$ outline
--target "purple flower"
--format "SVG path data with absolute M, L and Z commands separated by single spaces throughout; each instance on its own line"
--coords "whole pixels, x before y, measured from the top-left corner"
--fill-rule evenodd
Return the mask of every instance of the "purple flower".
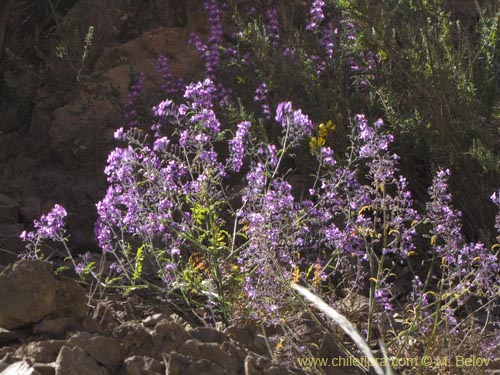
M 121 274 L 123 272 L 123 268 L 116 262 L 112 262 L 109 267 L 109 269 L 117 273 L 117 274 Z
M 311 6 L 310 11 L 310 20 L 306 27 L 306 30 L 315 31 L 318 27 L 318 26 L 323 20 L 325 18 L 323 12 L 323 8 L 325 5 L 324 1 L 320 0 L 314 0 Z
M 212 104 L 213 96 L 216 90 L 212 80 L 207 79 L 202 82 L 192 83 L 187 86 L 185 90 L 184 97 L 186 99 L 191 103 L 191 107 L 196 110 L 205 109 L 211 109 L 213 105 Z M 179 114 L 184 115 L 184 110 Z
M 163 137 L 158 139 L 157 139 L 154 141 L 153 150 L 159 152 L 166 152 L 170 143 L 170 141 L 167 137 Z
M 494 192 L 490 197 L 491 201 L 499 208 L 500 208 L 500 189 L 498 192 Z M 495 228 L 498 230 L 496 231 L 500 231 L 500 213 L 496 215 L 495 220 Z
M 331 148 L 327 147 L 321 147 L 319 155 L 319 159 L 322 164 L 328 166 L 333 166 L 337 163 L 333 157 L 333 151 Z
M 246 187 L 247 194 L 242 197 L 245 201 L 248 197 L 252 197 L 262 192 L 267 182 L 267 178 L 265 173 L 265 169 L 263 164 L 259 162 L 259 163 L 255 164 L 251 170 L 247 175 L 248 186 Z
M 128 121 L 128 126 L 132 128 L 140 125 L 140 118 L 137 109 L 139 105 L 139 97 L 143 94 L 144 88 L 145 74 L 141 72 L 129 89 L 128 97 L 126 102 L 124 105 L 125 117 Z
M 63 237 L 65 232 L 64 227 L 65 223 L 64 220 L 67 215 L 66 210 L 61 205 L 56 204 L 51 211 L 46 215 L 42 215 L 39 221 L 35 220 L 34 224 L 38 237 L 44 239 L 58 240 Z
M 324 48 L 326 56 L 329 60 L 333 58 L 335 44 L 334 43 L 334 37 L 338 32 L 338 28 L 334 28 L 330 25 L 326 25 L 322 30 L 322 36 L 320 40 L 320 45 Z
M 173 103 L 171 100 L 165 100 L 161 102 L 157 105 L 158 106 L 153 107 L 153 112 L 156 116 L 161 117 L 163 117 L 170 113 Z
M 288 137 L 288 142 L 292 145 L 298 145 L 306 136 L 310 136 L 312 132 L 313 126 L 307 115 L 304 115 L 301 110 L 292 110 L 292 106 L 291 102 L 282 102 L 277 105 L 275 120 L 280 123 L 286 132 L 286 136 Z
M 26 246 L 27 252 L 21 257 L 37 259 L 38 257 L 39 246 L 42 240 L 48 239 L 49 240 L 66 242 L 64 237 L 65 233 L 65 218 L 67 214 L 66 210 L 60 205 L 56 204 L 50 212 L 46 215 L 41 216 L 40 220 L 34 220 L 34 231 L 32 232 L 23 231 L 20 235 L 21 240 L 28 243 Z
M 175 80 L 170 71 L 168 58 L 161 54 L 158 58 L 157 66 L 157 70 L 161 75 L 163 79 L 163 82 L 160 87 L 164 94 L 168 96 L 171 96 L 176 94 L 181 93 L 185 85 L 182 79 Z
M 448 183 L 450 172 L 447 168 L 446 170 L 439 170 L 433 180 L 429 190 L 430 200 L 426 205 L 426 215 L 428 222 L 432 223 L 432 228 L 430 232 L 433 237 L 431 242 L 434 249 L 439 255 L 452 259 L 456 256 L 457 252 L 463 240 L 461 232 L 462 228 L 460 222 L 461 212 L 454 209 L 451 204 L 451 195 L 448 191 Z
M 234 138 L 229 141 L 229 146 L 231 155 L 228 161 L 231 169 L 236 172 L 239 172 L 243 164 L 243 159 L 245 150 L 244 145 L 251 123 L 247 121 L 245 121 L 238 124 L 236 134 Z
M 219 2 L 216 0 L 209 0 L 204 2 L 203 7 L 208 16 L 209 32 L 209 36 L 206 44 L 202 43 L 199 37 L 195 34 L 191 34 L 189 42 L 194 45 L 201 57 L 205 62 L 205 67 L 208 77 L 213 80 L 215 79 L 215 73 L 220 65 L 220 54 L 219 50 L 222 43 L 222 38 L 223 34 L 221 17 L 222 13 L 219 7 Z
M 257 103 L 261 103 L 261 108 L 265 118 L 270 120 L 270 109 L 268 104 L 267 103 L 267 97 L 269 92 L 268 89 L 267 85 L 263 82 L 258 85 L 258 86 L 255 91 L 254 101 Z
M 267 31 L 269 39 L 271 42 L 272 46 L 276 47 L 279 43 L 280 34 L 279 33 L 279 26 L 278 13 L 275 8 L 271 9 L 266 12 L 267 24 Z

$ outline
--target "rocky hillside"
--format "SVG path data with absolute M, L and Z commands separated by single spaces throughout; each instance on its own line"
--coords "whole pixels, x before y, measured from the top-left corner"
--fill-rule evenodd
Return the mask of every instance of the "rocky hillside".
M 263 331 L 254 326 L 242 324 L 234 325 L 223 331 L 190 324 L 160 303 L 146 303 L 143 298 L 132 296 L 126 300 L 99 298 L 98 306 L 74 280 L 60 276 L 54 276 L 51 264 L 42 261 L 24 260 L 5 268 L 0 276 L 0 375 L 82 375 L 86 374 L 107 375 L 155 375 L 159 374 L 176 375 L 270 375 L 305 374 L 305 370 L 284 366 L 271 359 L 269 352 L 269 343 Z M 335 345 L 320 334 L 311 335 L 321 347 L 319 354 L 324 356 L 339 352 Z M 329 374 L 357 374 L 354 367 L 348 368 L 331 368 Z

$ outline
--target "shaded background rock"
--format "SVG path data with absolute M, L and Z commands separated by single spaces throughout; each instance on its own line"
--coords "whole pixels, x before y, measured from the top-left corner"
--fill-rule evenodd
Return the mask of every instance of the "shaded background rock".
M 24 259 L 10 265 L 0 273 L 0 322 L 0 327 L 7 329 L 19 328 L 36 323 L 49 316 L 77 320 L 81 320 L 87 315 L 86 294 L 84 289 L 75 281 L 61 276 L 55 277 L 52 264 L 44 261 L 28 259 Z
M 52 267 L 50 263 L 32 260 L 23 260 L 8 266 L 0 275 L 0 316 L 0 327 L 10 329 L 21 327 L 38 321 L 56 310 L 55 283 L 52 274 Z
M 87 0 L 59 1 L 57 24 L 50 13 L 44 14 L 47 1 L 41 0 L 27 10 L 13 4 L 9 11 L 10 17 L 5 26 L 4 58 L 0 64 L 0 186 L 0 248 L 18 252 L 24 247 L 17 238 L 23 227 L 50 210 L 56 202 L 67 208 L 71 246 L 77 252 L 97 249 L 93 237 L 93 224 L 96 218 L 95 204 L 105 193 L 106 185 L 103 171 L 107 155 L 114 146 L 113 133 L 123 122 L 122 105 L 127 96 L 131 70 L 146 73 L 145 96 L 148 103 L 154 104 L 162 99 L 158 89 L 160 82 L 156 69 L 157 56 L 162 53 L 169 58 L 171 73 L 188 81 L 199 79 L 202 63 L 193 47 L 188 45 L 189 34 L 193 31 L 203 34 L 208 30 L 201 2 L 176 0 L 137 2 L 122 0 L 91 1 Z M 82 62 L 83 43 L 91 25 L 94 30 L 88 57 Z M 0 264 L 5 264 L 15 258 L 0 251 Z M 31 23 L 20 28 L 16 26 L 29 15 Z M 3 196 L 16 203 L 3 204 Z M 26 14 L 30 9 L 38 15 Z M 36 49 L 29 49 L 28 45 L 36 45 Z M 34 40 L 35 29 L 39 38 Z

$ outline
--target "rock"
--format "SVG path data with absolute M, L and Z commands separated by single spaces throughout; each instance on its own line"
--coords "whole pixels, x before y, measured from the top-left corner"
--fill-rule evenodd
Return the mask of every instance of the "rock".
M 153 334 L 153 349 L 154 357 L 161 357 L 162 354 L 166 354 L 175 350 L 178 350 L 185 342 L 192 337 L 187 333 L 183 327 L 176 323 L 166 320 L 161 320 L 155 327 Z
M 91 333 L 100 334 L 103 332 L 103 325 L 96 321 L 96 320 L 89 317 L 85 317 L 82 323 L 83 327 L 84 330 Z
M 8 266 L 0 275 L 0 299 L 2 302 L 0 305 L 0 327 L 10 329 L 22 327 L 39 321 L 56 310 L 55 285 L 52 275 L 52 266 L 47 262 L 27 259 Z
M 56 316 L 77 319 L 82 319 L 86 317 L 88 312 L 87 299 L 85 290 L 74 280 L 63 276 L 58 276 L 55 281 L 56 295 Z
M 19 212 L 18 214 L 19 208 L 15 206 L 5 205 L 0 204 L 0 223 L 10 223 L 15 224 L 19 222 Z
M 243 359 L 239 362 L 237 358 L 233 357 L 230 352 L 226 352 L 216 343 L 203 343 L 197 340 L 187 340 L 179 350 L 179 354 L 183 354 L 196 360 L 209 359 L 214 364 L 231 372 L 241 372 L 243 369 Z
M 148 375 L 165 374 L 165 365 L 161 362 L 153 358 L 145 356 L 133 356 L 126 359 L 124 363 L 125 365 L 125 375 Z
M 209 342 L 222 343 L 225 341 L 229 341 L 229 338 L 223 333 L 213 328 L 205 327 L 196 327 L 190 330 L 189 329 L 189 334 L 194 338 L 200 341 L 205 342 Z
M 56 361 L 56 367 L 55 374 L 58 375 L 107 375 L 109 374 L 104 367 L 100 366 L 97 362 L 82 349 L 77 347 L 71 348 L 63 346 L 60 351 Z
M 90 334 L 86 332 L 78 332 L 69 339 L 67 341 L 66 345 L 70 347 L 78 347 L 82 349 L 101 365 L 105 366 L 108 370 L 113 371 L 121 365 L 124 357 L 123 351 L 118 341 L 114 338 L 95 335 Z
M 167 315 L 166 315 L 162 313 L 156 313 L 158 314 L 154 314 L 142 320 L 142 324 L 146 327 L 152 327 L 156 326 L 156 324 L 162 320 L 168 319 Z
M 50 364 L 46 364 L 34 363 L 33 365 L 34 369 L 40 373 L 42 375 L 55 375 L 55 369 L 54 365 Z
M 42 374 L 35 370 L 28 362 L 24 361 L 20 361 L 12 364 L 5 369 L 0 373 L 0 375 L 42 375 Z
M 220 349 L 224 352 L 229 354 L 230 356 L 236 360 L 238 371 L 240 370 L 243 371 L 243 368 L 244 360 L 246 356 L 246 352 L 240 347 L 233 342 L 227 341 L 220 345 Z
M 33 334 L 40 335 L 47 335 L 53 337 L 59 337 L 65 335 L 68 330 L 75 329 L 79 325 L 77 321 L 73 318 L 57 318 L 55 319 L 46 319 L 37 324 L 33 328 Z
M 169 356 L 168 362 L 165 375 L 232 375 L 236 373 L 229 372 L 206 359 L 196 360 L 173 351 Z
M 15 223 L 0 223 L 0 249 L 8 249 L 8 251 L 0 251 L 0 263 L 6 265 L 10 263 L 13 263 L 18 260 L 18 254 L 25 248 L 25 244 L 21 240 L 19 236 L 25 228 L 23 224 Z
M 0 372 L 7 368 L 11 363 L 11 356 L 9 355 L 5 355 L 0 361 Z
M 2 205 L 13 206 L 18 207 L 20 202 L 17 200 L 4 194 L 0 193 L 0 205 Z
M 243 347 L 247 348 L 251 351 L 255 353 L 260 355 L 265 356 L 269 354 L 269 350 L 266 341 L 265 337 L 264 337 L 258 333 L 258 327 L 249 325 L 233 325 L 235 326 L 228 327 L 225 332 L 227 336 L 235 341 Z
M 271 362 L 270 358 L 259 356 L 253 353 L 246 356 L 244 363 L 244 375 L 259 375 L 263 374 L 265 369 L 271 365 Z
M 9 330 L 2 328 L 0 328 L 0 346 L 8 344 L 15 341 L 24 336 L 24 332 L 17 330 Z
M 297 374 L 305 375 L 305 373 L 304 372 L 292 371 L 286 367 L 285 366 L 271 365 L 270 367 L 265 370 L 262 374 L 265 375 L 299 375 Z M 336 375 L 340 375 L 345 373 L 339 373 Z
M 32 342 L 22 346 L 15 351 L 14 356 L 18 358 L 31 358 L 34 362 L 41 363 L 50 363 L 55 361 L 61 348 L 64 344 L 64 340 L 46 340 L 44 341 L 40 341 Z
M 112 335 L 115 339 L 119 340 L 126 354 L 129 355 L 133 354 L 140 355 L 150 355 L 153 347 L 152 337 L 144 327 L 138 323 L 134 322 L 126 322 L 115 328 Z

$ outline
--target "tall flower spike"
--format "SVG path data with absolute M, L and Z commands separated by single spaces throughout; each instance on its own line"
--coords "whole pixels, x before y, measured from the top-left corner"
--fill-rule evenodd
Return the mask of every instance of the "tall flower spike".
M 275 8 L 271 9 L 266 12 L 267 22 L 267 29 L 269 40 L 270 40 L 273 47 L 277 47 L 279 43 L 280 34 L 279 33 L 279 26 L 278 13 Z
M 446 170 L 439 170 L 435 176 L 429 189 L 430 200 L 426 205 L 426 211 L 427 219 L 432 225 L 431 233 L 432 237 L 431 243 L 438 255 L 446 257 L 451 260 L 456 255 L 460 245 L 463 241 L 461 232 L 462 228 L 460 222 L 461 212 L 454 209 L 451 204 L 453 199 L 448 191 L 448 181 L 450 176 L 450 172 L 447 168 Z
M 245 150 L 244 145 L 251 123 L 247 121 L 238 124 L 236 134 L 234 138 L 229 141 L 229 146 L 231 154 L 230 156 L 229 163 L 231 169 L 236 172 L 240 171 L 243 164 L 243 159 Z
M 325 4 L 323 0 L 314 0 L 311 6 L 310 11 L 310 15 L 311 17 L 306 29 L 312 31 L 316 30 L 325 17 L 324 16 L 323 12 L 323 8 Z

